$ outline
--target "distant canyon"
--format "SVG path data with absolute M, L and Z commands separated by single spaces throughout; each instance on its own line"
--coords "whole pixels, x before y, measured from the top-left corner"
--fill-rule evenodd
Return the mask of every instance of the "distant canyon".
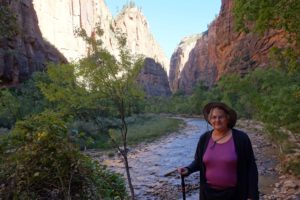
M 200 82 L 209 87 L 213 86 L 225 73 L 237 73 L 243 75 L 256 68 L 267 66 L 269 62 L 268 53 L 272 47 L 283 47 L 287 44 L 284 33 L 279 31 L 268 31 L 263 37 L 253 34 L 239 33 L 234 30 L 233 13 L 233 0 L 223 0 L 219 15 L 210 25 L 206 32 L 183 38 L 169 60 L 166 56 L 150 31 L 148 23 L 141 10 L 135 7 L 125 6 L 117 16 L 113 17 L 106 5 L 104 0 L 66 0 L 62 1 L 56 0 L 31 0 L 15 1 L 3 0 L 0 4 L 9 4 L 11 8 L 17 15 L 17 22 L 22 32 L 15 37 L 0 39 L 0 75 L 2 87 L 8 87 L 17 85 L 30 77 L 33 72 L 44 70 L 48 62 L 62 63 L 73 62 L 87 55 L 88 47 L 82 39 L 75 36 L 74 32 L 75 28 L 84 28 L 89 35 L 95 34 L 95 27 L 99 24 L 104 33 L 102 37 L 103 47 L 118 58 L 117 31 L 121 31 L 127 38 L 127 48 L 134 54 L 141 54 L 145 56 L 144 66 L 138 78 L 138 82 L 142 85 L 147 95 L 152 96 L 168 96 L 177 91 L 181 91 L 190 94 L 195 86 Z

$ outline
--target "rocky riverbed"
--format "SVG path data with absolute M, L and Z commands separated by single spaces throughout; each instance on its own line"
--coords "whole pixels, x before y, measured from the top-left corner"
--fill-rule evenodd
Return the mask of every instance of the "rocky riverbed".
M 247 132 L 252 142 L 252 144 L 255 154 L 257 160 L 257 164 L 259 172 L 259 187 L 261 195 L 261 200 L 300 200 L 300 180 L 299 178 L 283 172 L 281 169 L 279 161 L 279 154 L 278 149 L 276 146 L 269 142 L 269 139 L 263 131 L 263 126 L 261 123 L 247 120 L 239 120 L 237 127 Z
M 182 198 L 180 177 L 176 172 L 177 167 L 187 165 L 193 158 L 194 152 L 200 135 L 209 129 L 207 123 L 201 119 L 195 118 L 183 118 L 187 125 L 183 129 L 162 138 L 152 143 L 142 144 L 130 150 L 129 157 L 129 161 L 132 179 L 137 199 L 146 200 L 153 200 L 160 199 L 173 200 Z M 237 123 L 237 128 L 247 132 L 251 139 L 257 162 L 259 173 L 259 186 L 261 194 L 261 199 L 277 200 L 300 200 L 300 182 L 299 178 L 283 173 L 280 169 L 277 152 L 277 148 L 271 144 L 262 132 L 263 128 L 261 124 L 251 121 L 240 121 Z M 126 177 L 122 159 L 117 153 L 113 157 L 109 157 L 105 153 L 97 151 L 88 151 L 88 154 L 101 163 L 106 165 L 112 170 L 121 173 Z M 185 178 L 187 194 L 187 199 L 192 200 L 199 200 L 198 194 L 199 186 L 198 182 L 199 178 L 199 173 L 195 173 Z

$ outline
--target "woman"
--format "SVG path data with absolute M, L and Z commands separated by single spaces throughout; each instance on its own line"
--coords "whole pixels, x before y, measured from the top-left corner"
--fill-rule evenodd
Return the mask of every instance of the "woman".
M 220 102 L 213 102 L 206 105 L 203 110 L 204 119 L 213 127 L 213 130 L 208 131 L 201 136 L 197 146 L 194 160 L 188 167 L 178 168 L 178 172 L 183 176 L 187 176 L 193 172 L 200 171 L 200 200 L 255 200 L 259 199 L 258 186 L 258 173 L 251 142 L 247 135 L 243 132 L 232 128 L 236 125 L 237 116 L 236 112 L 225 104 Z

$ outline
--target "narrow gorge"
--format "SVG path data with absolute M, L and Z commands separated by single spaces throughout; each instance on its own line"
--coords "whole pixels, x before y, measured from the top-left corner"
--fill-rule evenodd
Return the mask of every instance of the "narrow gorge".
M 10 2 L 10 8 L 16 13 L 17 21 L 21 31 L 14 37 L 1 39 L 0 46 L 0 69 L 1 87 L 13 86 L 29 78 L 34 71 L 44 70 L 48 61 L 58 63 L 75 61 L 86 55 L 88 51 L 87 46 L 83 40 L 74 34 L 74 29 L 83 28 L 90 35 L 95 34 L 95 27 L 100 25 L 104 33 L 101 39 L 105 48 L 114 55 L 118 57 L 118 44 L 116 36 L 117 32 L 121 32 L 127 37 L 127 46 L 134 55 L 141 54 L 157 63 L 151 72 L 153 78 L 146 76 L 139 79 L 146 92 L 154 85 L 158 87 L 157 92 L 152 90 L 151 94 L 167 96 L 179 90 L 190 94 L 195 86 L 200 82 L 209 87 L 213 86 L 225 73 L 237 73 L 242 76 L 258 67 L 265 67 L 270 63 L 269 56 L 270 50 L 274 47 L 282 48 L 287 45 L 284 32 L 271 30 L 265 33 L 262 37 L 253 33 L 243 33 L 235 31 L 233 13 L 233 0 L 222 0 L 220 12 L 214 21 L 210 24 L 205 32 L 183 38 L 169 60 L 151 33 L 149 25 L 140 8 L 125 6 L 116 17 L 112 16 L 104 0 L 77 0 L 57 1 L 47 0 L 43 1 L 35 0 Z M 3 5 L 8 4 L 8 0 L 2 1 Z M 170 84 L 165 84 L 167 80 Z
M 235 31 L 233 11 L 233 0 L 222 0 L 220 12 L 216 18 L 209 26 L 208 30 L 201 35 L 192 49 L 188 48 L 183 50 L 182 46 L 189 46 L 191 42 L 185 39 L 181 42 L 177 49 L 171 57 L 169 77 L 170 85 L 173 92 L 180 90 L 185 92 L 191 94 L 193 88 L 200 82 L 209 87 L 213 85 L 225 74 L 232 73 L 236 73 L 242 76 L 257 68 L 262 68 L 268 66 L 270 63 L 269 56 L 270 50 L 274 47 L 282 48 L 287 46 L 286 34 L 282 31 L 271 30 L 267 32 L 262 36 L 252 33 L 244 33 Z

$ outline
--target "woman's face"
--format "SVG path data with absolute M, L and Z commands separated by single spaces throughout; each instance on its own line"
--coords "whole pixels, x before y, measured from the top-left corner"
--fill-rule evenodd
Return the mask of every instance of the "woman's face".
M 228 115 L 221 109 L 217 108 L 213 108 L 210 112 L 209 117 L 209 121 L 212 126 L 215 130 L 222 131 L 226 131 L 228 128 Z

